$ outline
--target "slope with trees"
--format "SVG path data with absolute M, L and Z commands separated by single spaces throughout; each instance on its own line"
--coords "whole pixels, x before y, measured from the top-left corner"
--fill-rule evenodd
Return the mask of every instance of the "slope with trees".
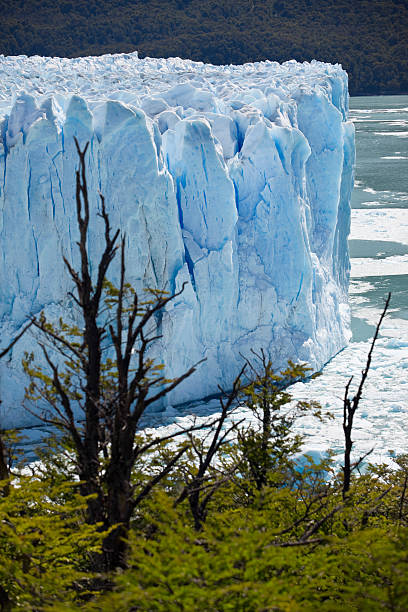
M 408 4 L 403 0 L 345 0 L 321 2 L 317 0 L 235 0 L 201 2 L 197 0 L 86 0 L 54 2 L 50 0 L 13 0 L 13 10 L 4 9 L 3 13 L 0 52 L 6 55 L 35 55 L 72 57 L 139 50 L 141 56 L 166 57 L 178 56 L 215 64 L 242 63 L 268 59 L 281 62 L 292 59 L 307 61 L 314 59 L 335 63 L 341 63 L 350 76 L 350 94 L 408 93 L 408 59 L 406 41 L 408 26 Z

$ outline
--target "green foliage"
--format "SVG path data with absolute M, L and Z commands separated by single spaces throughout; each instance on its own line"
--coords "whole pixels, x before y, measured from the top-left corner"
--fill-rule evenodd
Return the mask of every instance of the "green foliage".
M 289 611 L 313 611 L 317 609 L 329 612 L 345 609 L 371 611 L 380 609 L 405 610 L 408 602 L 408 531 L 406 527 L 397 531 L 377 527 L 358 531 L 341 537 L 335 534 L 325 537 L 318 546 L 277 546 L 276 526 L 281 520 L 274 504 L 243 511 L 239 509 L 219 513 L 208 522 L 198 536 L 185 517 L 174 509 L 171 498 L 159 494 L 146 511 L 146 519 L 150 527 L 150 533 L 132 533 L 129 569 L 117 577 L 115 591 L 85 606 L 88 610 L 113 610 L 123 612 L 130 610 L 161 611 L 171 610 L 252 611 L 270 610 Z
M 302 596 L 307 605 L 306 609 L 313 609 L 313 606 L 319 605 L 319 610 L 332 611 L 347 609 L 370 612 L 376 610 L 388 609 L 402 612 L 408 608 L 408 554 L 407 550 L 408 536 L 407 528 L 396 531 L 376 528 L 359 531 L 341 539 L 333 539 L 326 547 L 319 548 L 307 557 L 303 575 L 299 577 L 299 587 L 302 591 Z
M 218 480 L 220 472 L 232 474 L 214 493 L 207 516 L 198 533 L 188 504 L 175 504 L 180 486 L 198 470 L 200 453 L 188 452 L 175 471 L 146 501 L 140 510 L 142 519 L 131 529 L 129 567 L 115 579 L 115 589 L 85 604 L 85 609 L 125 611 L 129 610 L 164 611 L 170 610 L 259 611 L 268 610 L 291 611 L 339 611 L 345 609 L 367 611 L 382 609 L 404 611 L 408 604 L 408 574 L 407 457 L 396 457 L 396 467 L 369 466 L 364 474 L 353 476 L 347 500 L 342 498 L 342 475 L 338 473 L 331 454 L 316 464 L 310 456 L 300 465 L 297 458 L 298 440 L 293 437 L 294 414 L 287 412 L 291 396 L 281 385 L 289 379 L 306 373 L 291 364 L 286 372 L 275 376 L 267 359 L 256 378 L 243 392 L 248 404 L 259 417 L 260 427 L 258 436 L 252 431 L 250 438 L 240 435 L 222 447 L 205 483 L 205 491 Z M 259 457 L 266 476 L 262 487 L 251 486 L 255 480 L 252 471 L 244 467 Z M 262 439 L 264 414 L 269 408 L 271 413 L 267 442 L 271 460 L 263 463 Z M 319 407 L 302 405 L 296 419 L 306 410 L 316 410 L 321 417 Z M 230 471 L 233 464 L 239 466 L 238 471 Z M 161 452 L 175 452 L 163 446 Z M 198 445 L 200 439 L 196 436 L 193 444 Z
M 261 359 L 261 366 L 254 380 L 243 392 L 246 402 L 258 417 L 260 428 L 246 430 L 222 447 L 204 485 L 206 491 L 218 481 L 220 473 L 231 475 L 215 490 L 207 515 L 198 532 L 188 504 L 175 504 L 180 486 L 197 472 L 204 447 L 186 454 L 171 479 L 165 481 L 145 503 L 141 510 L 143 519 L 131 532 L 129 566 L 115 581 L 115 589 L 84 605 L 88 610 L 147 611 L 187 610 L 236 611 L 333 611 L 347 609 L 366 612 L 382 609 L 405 611 L 408 604 L 408 525 L 407 500 L 408 462 L 406 456 L 395 458 L 396 467 L 370 465 L 362 475 L 353 475 L 349 495 L 342 500 L 342 474 L 338 473 L 331 453 L 318 463 L 307 457 L 300 465 L 296 454 L 300 442 L 293 434 L 294 421 L 305 411 L 315 411 L 321 419 L 321 410 L 315 405 L 292 406 L 290 393 L 282 386 L 290 379 L 305 375 L 305 368 L 291 364 L 283 374 L 275 375 L 268 359 Z M 265 476 L 261 486 L 257 486 L 260 472 Z M 193 447 L 199 445 L 200 438 L 195 437 Z
M 3 11 L 0 53 L 7 55 L 23 54 L 73 57 L 109 53 L 139 51 L 142 56 L 165 57 L 177 56 L 217 64 L 241 63 L 267 59 L 279 61 L 294 59 L 301 61 L 316 59 L 342 64 L 350 76 L 350 89 L 352 94 L 404 93 L 408 91 L 408 61 L 406 51 L 406 33 L 408 29 L 408 4 L 400 0 L 327 0 L 323 3 L 319 0 L 212 0 L 205 3 L 195 0 L 84 0 L 55 2 L 51 0 L 13 0 L 13 11 Z
M 87 501 L 76 492 L 77 485 L 71 482 L 61 482 L 55 485 L 52 480 L 26 475 L 14 476 L 10 487 L 7 481 L 0 482 L 0 595 L 6 593 L 12 609 L 19 608 L 28 610 L 43 609 L 44 605 L 56 601 L 73 601 L 91 594 L 90 588 L 92 575 L 89 571 L 89 562 L 92 555 L 100 553 L 101 547 L 101 537 L 96 526 L 87 525 L 83 519 Z
M 188 501 L 178 502 L 182 488 L 194 479 L 214 433 L 211 429 L 189 436 L 181 443 L 191 445 L 172 471 L 165 475 L 136 508 L 130 525 L 127 567 L 102 578 L 89 573 L 91 556 L 100 552 L 100 534 L 84 522 L 85 500 L 77 494 L 75 485 L 70 481 L 72 456 L 69 441 L 65 444 L 65 455 L 51 445 L 34 477 L 20 476 L 0 499 L 0 602 L 3 588 L 15 608 L 63 611 L 85 610 L 125 612 L 132 610 L 165 612 L 169 610 L 254 611 L 368 611 L 386 609 L 404 612 L 408 606 L 408 456 L 395 457 L 395 466 L 369 465 L 362 475 L 353 473 L 347 498 L 342 497 L 342 477 L 330 453 L 318 463 L 306 456 L 299 462 L 299 440 L 293 433 L 294 420 L 312 412 L 322 419 L 321 409 L 315 404 L 294 405 L 284 384 L 307 373 L 305 367 L 292 364 L 277 376 L 266 358 L 257 364 L 255 380 L 244 388 L 242 401 L 258 416 L 258 428 L 232 428 L 228 440 L 220 446 L 214 461 L 200 484 L 205 495 L 211 489 L 213 494 L 198 532 Z M 133 470 L 133 486 L 141 489 L 180 451 L 173 439 L 150 446 L 154 435 L 137 436 L 134 444 L 150 448 Z M 253 471 L 255 462 L 265 478 L 259 487 Z

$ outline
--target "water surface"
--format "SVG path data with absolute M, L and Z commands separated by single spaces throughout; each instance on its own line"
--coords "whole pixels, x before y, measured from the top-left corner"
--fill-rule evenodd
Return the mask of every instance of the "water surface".
M 327 365 L 319 379 L 292 387 L 295 397 L 317 399 L 336 416 L 335 420 L 325 426 L 317 426 L 311 420 L 301 428 L 307 437 L 307 448 L 322 450 L 330 446 L 340 452 L 342 448 L 342 409 L 345 384 L 352 375 L 358 383 L 365 362 L 373 334 L 388 292 L 392 294 L 390 310 L 383 324 L 354 428 L 355 456 L 373 448 L 372 460 L 389 462 L 392 453 L 407 452 L 408 446 L 408 96 L 377 96 L 373 97 L 355 97 L 350 99 L 350 117 L 356 128 L 356 157 L 355 186 L 352 197 L 352 219 L 350 241 L 351 268 L 350 301 L 352 312 L 352 343 Z

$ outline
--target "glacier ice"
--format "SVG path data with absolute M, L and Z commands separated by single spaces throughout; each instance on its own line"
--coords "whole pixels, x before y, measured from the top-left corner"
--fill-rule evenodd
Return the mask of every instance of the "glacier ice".
M 136 288 L 151 287 L 175 291 L 187 283 L 182 294 L 170 303 L 159 324 L 163 336 L 152 349 L 154 357 L 166 365 L 166 376 L 171 379 L 205 356 L 201 368 L 166 399 L 170 406 L 202 398 L 230 385 L 251 348 L 268 350 L 278 369 L 289 359 L 306 361 L 316 370 L 347 344 L 350 337 L 348 297 L 349 261 L 347 246 L 354 159 L 354 129 L 348 118 L 347 74 L 338 65 L 268 61 L 240 66 L 216 66 L 178 59 L 139 59 L 135 53 L 82 58 L 0 57 L 0 346 L 5 346 L 30 315 L 44 310 L 49 318 L 74 316 L 67 293 L 72 287 L 62 261 L 62 253 L 76 265 L 75 172 L 77 161 L 73 136 L 83 145 L 90 141 L 87 172 L 92 208 L 99 210 L 98 191 L 105 195 L 112 226 L 126 233 L 128 279 Z M 20 364 L 25 350 L 33 350 L 36 340 L 27 333 L 0 367 L 3 426 L 25 424 L 33 418 L 21 408 L 23 381 Z M 90 230 L 91 255 L 96 258 L 103 242 L 102 225 L 95 215 Z

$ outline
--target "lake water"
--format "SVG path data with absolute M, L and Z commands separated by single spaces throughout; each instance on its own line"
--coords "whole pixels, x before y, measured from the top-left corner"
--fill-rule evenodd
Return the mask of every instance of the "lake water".
M 391 463 L 392 452 L 399 453 L 408 452 L 408 96 L 353 97 L 350 102 L 350 118 L 355 124 L 357 155 L 354 192 L 352 199 L 352 222 L 350 240 L 351 268 L 350 296 L 353 338 L 351 343 L 324 368 L 322 376 L 306 383 L 298 383 L 290 388 L 295 399 L 319 400 L 324 409 L 330 411 L 335 418 L 324 425 L 311 418 L 304 418 L 299 426 L 299 432 L 305 435 L 305 450 L 318 455 L 330 447 L 341 454 L 343 447 L 342 416 L 344 388 L 351 376 L 358 382 L 367 357 L 373 334 L 388 292 L 392 293 L 391 307 L 382 327 L 375 350 L 371 367 L 353 429 L 354 451 L 356 458 L 372 449 L 371 461 Z M 212 407 L 200 405 L 195 409 L 198 414 L 204 414 Z M 243 409 L 237 416 L 250 421 L 251 414 Z
M 309 383 L 296 385 L 292 388 L 295 397 L 316 399 L 335 414 L 335 420 L 328 426 L 315 427 L 311 422 L 305 425 L 304 431 L 307 435 L 307 446 L 317 450 L 330 446 L 340 451 L 343 441 L 341 423 L 344 386 L 352 375 L 358 380 L 365 362 L 371 339 L 388 293 L 392 293 L 390 311 L 381 329 L 366 387 L 355 422 L 354 435 L 356 455 L 374 448 L 372 460 L 389 462 L 390 450 L 399 453 L 408 452 L 408 96 L 351 97 L 350 106 L 350 117 L 356 128 L 356 161 L 355 184 L 352 200 L 352 220 L 350 240 L 351 269 L 350 298 L 353 336 L 352 343 L 325 367 L 322 377 Z

